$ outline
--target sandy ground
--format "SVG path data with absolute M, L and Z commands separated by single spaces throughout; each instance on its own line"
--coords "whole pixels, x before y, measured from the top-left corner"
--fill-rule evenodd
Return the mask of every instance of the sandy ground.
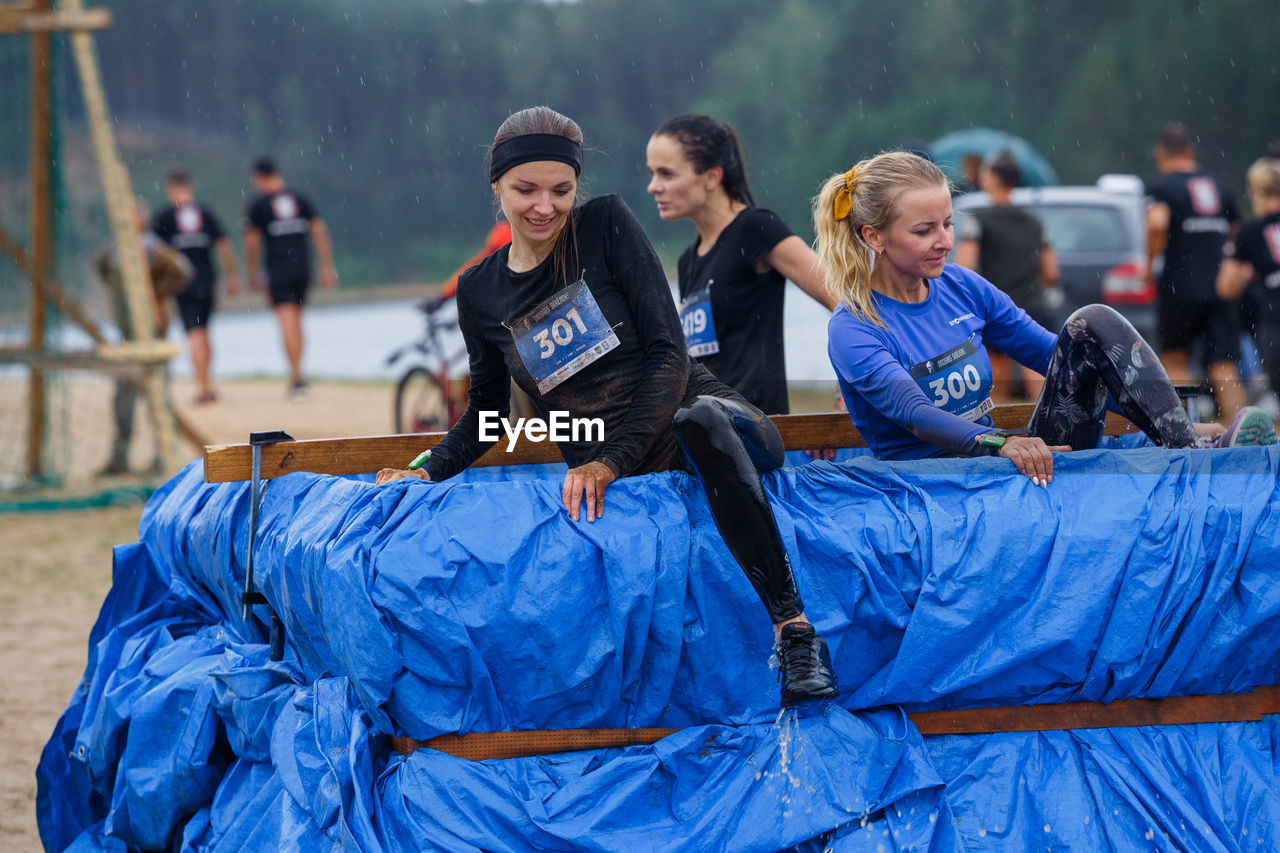
M 110 583 L 113 545 L 136 542 L 141 504 L 103 509 L 0 512 L 0 579 L 0 667 L 11 679 L 0 693 L 0 851 L 39 851 L 41 847 L 35 821 L 35 769 L 41 751 L 77 685 L 87 661 L 87 639 Z M 212 444 L 243 443 L 251 430 L 284 429 L 297 439 L 388 434 L 392 431 L 392 389 L 390 383 L 314 382 L 305 399 L 287 399 L 281 379 L 221 382 L 218 402 L 197 408 L 189 405 L 195 394 L 189 382 L 175 382 L 171 394 L 179 410 Z M 67 390 L 73 415 L 68 418 L 73 492 L 84 493 L 103 481 L 92 476 L 105 457 L 106 441 L 98 434 L 96 442 L 77 437 L 101 432 L 103 419 L 88 414 L 108 411 L 113 387 L 108 381 L 82 382 Z M 830 411 L 834 398 L 834 389 L 792 393 L 793 411 Z M 135 468 L 145 468 L 151 461 L 145 418 L 141 415 L 131 461 Z M 147 483 L 146 477 L 121 477 L 106 481 L 106 485 Z M 194 446 L 184 445 L 182 462 L 197 456 Z
M 35 769 L 41 751 L 80 680 L 87 658 L 87 639 L 110 583 L 113 545 L 136 541 L 141 504 L 90 510 L 0 512 L 0 579 L 0 668 L 10 679 L 0 694 L 0 851 L 37 851 L 41 849 L 35 821 Z M 211 443 L 244 443 L 250 430 L 280 428 L 299 438 L 392 433 L 392 389 L 388 383 L 315 382 L 304 400 L 286 400 L 282 380 L 223 382 L 218 403 L 197 408 L 187 405 L 195 394 L 189 383 L 175 382 L 172 399 Z M 111 397 L 110 382 L 78 383 L 72 392 L 74 408 L 80 412 L 105 411 Z M 75 463 L 82 485 L 101 464 L 105 443 L 90 449 L 80 446 Z M 131 462 L 144 468 L 151 459 L 142 434 L 138 435 Z M 145 478 L 119 477 L 107 485 L 143 483 Z M 183 462 L 195 457 L 195 448 L 183 446 Z

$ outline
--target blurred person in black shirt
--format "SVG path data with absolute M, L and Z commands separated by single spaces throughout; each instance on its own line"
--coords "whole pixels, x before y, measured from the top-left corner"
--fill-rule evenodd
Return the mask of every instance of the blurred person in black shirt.
M 303 336 L 301 316 L 311 278 L 310 244 L 314 244 L 319 259 L 321 285 L 328 290 L 335 289 L 339 281 L 334 267 L 328 230 L 306 195 L 287 188 L 273 161 L 263 157 L 253 165 L 252 180 L 258 194 L 247 208 L 245 238 L 246 271 L 255 287 L 267 289 L 280 324 L 285 351 L 289 362 L 291 396 L 305 394 L 306 384 L 302 374 Z M 264 270 L 258 271 L 259 254 L 265 248 Z
M 226 273 L 225 284 L 227 294 L 234 297 L 240 289 L 233 249 L 220 221 L 209 208 L 195 200 L 191 176 L 183 169 L 174 169 L 167 175 L 166 189 L 170 205 L 152 216 L 151 231 L 172 248 L 181 251 L 193 267 L 193 277 L 187 288 L 176 295 L 175 299 L 186 334 L 197 385 L 196 404 L 212 403 L 216 398 L 210 379 L 211 349 L 207 326 L 216 305 L 217 273 L 213 260 L 214 249 Z
M 1208 377 L 1214 388 L 1220 418 L 1229 419 L 1248 402 L 1236 367 L 1240 357 L 1240 324 L 1237 309 L 1217 296 L 1215 285 L 1225 245 L 1239 220 L 1234 202 L 1217 180 L 1197 166 L 1195 145 L 1187 128 L 1179 122 L 1165 126 L 1159 134 L 1154 154 L 1161 177 L 1148 186 L 1147 234 L 1149 274 L 1154 272 L 1159 257 L 1164 259 L 1157 280 L 1159 303 L 1159 335 L 1164 365 L 1175 384 L 1192 381 L 1188 355 L 1197 341 L 1203 346 Z

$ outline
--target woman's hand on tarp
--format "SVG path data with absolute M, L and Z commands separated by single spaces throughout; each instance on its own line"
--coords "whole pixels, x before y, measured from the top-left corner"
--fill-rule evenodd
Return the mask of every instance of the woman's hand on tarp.
M 1052 481 L 1053 469 L 1053 452 L 1064 452 L 1072 450 L 1069 445 L 1047 446 L 1041 438 L 1030 436 L 1009 436 L 997 455 L 1012 460 L 1019 472 L 1031 478 L 1033 483 L 1043 487 Z
M 586 508 L 587 522 L 592 522 L 603 514 L 605 488 L 618 477 L 611 468 L 603 462 L 593 461 L 569 470 L 564 480 L 562 500 L 572 520 L 579 521 L 580 507 Z
M 385 468 L 378 471 L 375 481 L 375 485 L 382 485 L 402 478 L 411 477 L 426 481 L 430 481 L 430 475 L 423 469 L 401 469 Z

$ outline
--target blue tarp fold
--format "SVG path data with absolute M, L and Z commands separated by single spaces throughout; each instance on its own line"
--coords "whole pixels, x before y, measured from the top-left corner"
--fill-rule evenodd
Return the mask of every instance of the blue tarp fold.
M 1244 691 L 1280 678 L 1280 525 L 1277 520 L 1277 448 L 1227 451 L 1096 450 L 1059 456 L 1053 485 L 1041 490 L 1000 459 L 814 463 L 767 475 L 767 489 L 810 616 L 829 642 L 843 691 L 837 705 L 779 718 L 768 617 L 717 534 L 699 483 L 681 472 L 630 478 L 611 485 L 604 517 L 593 525 L 568 520 L 556 476 L 391 485 L 300 473 L 269 482 L 254 559 L 258 581 L 287 628 L 286 661 L 267 661 L 263 606 L 246 622 L 238 606 L 248 552 L 248 485 L 204 485 L 196 463 L 161 488 L 143 513 L 141 544 L 117 548 L 114 585 L 92 634 L 85 679 L 45 750 L 39 772 L 39 822 L 47 849 L 658 850 L 1095 849 L 1263 849 L 1280 845 L 1273 722 L 978 737 L 921 738 L 900 710 Z M 426 750 L 396 757 L 385 736 L 524 729 L 651 726 L 683 729 L 655 746 L 475 764 Z

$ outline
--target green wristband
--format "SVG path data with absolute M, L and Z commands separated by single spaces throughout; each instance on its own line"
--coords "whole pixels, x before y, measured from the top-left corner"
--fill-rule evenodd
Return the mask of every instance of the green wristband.
M 998 455 L 999 451 L 1006 443 L 1007 437 L 1001 434 L 985 434 L 977 437 L 978 443 L 991 449 L 993 455 Z
M 420 454 L 408 465 L 408 469 L 413 470 L 421 468 L 431 456 L 431 450 L 429 449 L 424 451 Z

